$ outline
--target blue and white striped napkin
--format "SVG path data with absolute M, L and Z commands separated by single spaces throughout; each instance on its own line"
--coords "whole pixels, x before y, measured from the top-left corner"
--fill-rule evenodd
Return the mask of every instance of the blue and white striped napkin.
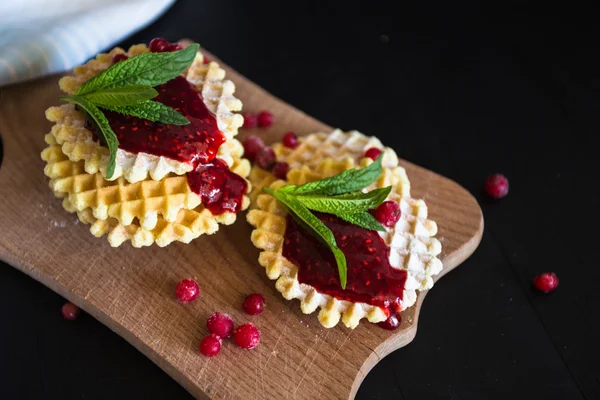
M 0 86 L 20 82 L 49 74 L 68 70 L 85 61 L 151 23 L 161 15 L 175 0 L 0 0 Z

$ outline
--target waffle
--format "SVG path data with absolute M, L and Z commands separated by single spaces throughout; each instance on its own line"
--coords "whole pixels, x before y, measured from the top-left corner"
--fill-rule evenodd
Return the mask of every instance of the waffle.
M 198 88 L 208 109 L 215 114 L 219 129 L 229 141 L 234 138 L 243 122 L 243 117 L 235 112 L 240 111 L 242 107 L 241 101 L 233 96 L 236 87 L 230 80 L 224 80 L 225 72 L 215 61 L 203 65 L 203 55 L 199 52 L 194 61 L 184 74 L 187 80 Z M 108 149 L 94 141 L 92 133 L 84 127 L 85 120 L 82 114 L 71 104 L 64 104 L 60 106 L 50 107 L 46 112 L 47 119 L 54 123 L 51 133 L 62 147 L 62 151 L 73 161 L 83 161 L 85 171 L 91 174 L 100 172 L 105 178 L 109 155 Z M 110 179 L 115 180 L 121 177 L 132 183 L 142 181 L 149 176 L 154 180 L 160 180 L 169 174 L 181 175 L 192 170 L 192 165 L 164 157 L 141 152 L 136 154 L 118 148 L 117 152 L 115 172 Z M 68 94 L 73 94 L 83 83 L 112 65 L 112 58 L 115 54 L 126 53 L 120 48 L 116 48 L 105 54 L 99 54 L 96 58 L 81 66 L 75 68 L 73 75 L 63 77 L 59 82 L 60 89 Z M 130 57 L 149 51 L 145 45 L 133 45 L 126 54 Z
M 318 319 L 323 326 L 329 328 L 335 326 L 341 320 L 346 327 L 354 329 L 364 317 L 372 323 L 380 322 L 388 318 L 383 310 L 377 306 L 340 300 L 326 294 L 319 293 L 314 287 L 298 282 L 298 268 L 282 255 L 283 237 L 286 230 L 286 211 L 272 196 L 259 192 L 260 188 L 254 187 L 254 196 L 256 203 L 246 217 L 248 222 L 255 227 L 251 237 L 253 244 L 260 249 L 259 263 L 264 267 L 269 278 L 276 281 L 276 287 L 287 300 L 298 299 L 304 313 L 309 314 L 320 308 Z M 392 191 L 387 199 L 396 201 L 401 205 L 402 217 L 395 226 L 380 234 L 391 250 L 390 263 L 394 267 L 406 270 L 407 276 L 401 309 L 409 308 L 416 302 L 418 290 L 427 290 L 433 286 L 433 277 L 442 271 L 442 263 L 437 257 L 441 252 L 441 244 L 434 236 L 437 232 L 436 222 L 427 219 L 427 206 L 423 200 L 410 198 L 408 180 L 403 167 L 387 165 L 379 179 L 367 189 L 380 188 L 391 185 Z M 251 180 L 275 189 L 289 183 L 298 185 L 311 181 L 335 175 L 350 168 L 358 167 L 363 168 L 371 163 L 371 159 L 355 157 L 336 157 L 334 149 L 323 149 L 335 156 L 288 171 L 287 181 L 276 179 L 266 172 L 252 168 Z M 285 154 L 280 160 L 287 161 Z
M 90 174 L 84 172 L 84 161 L 73 162 L 62 152 L 54 137 L 48 133 L 46 140 L 49 145 L 42 153 L 42 159 L 47 162 L 44 172 L 51 179 L 49 184 L 56 197 L 63 198 L 63 206 L 69 213 L 77 212 L 79 219 L 83 222 L 91 225 L 90 230 L 94 236 L 100 237 L 106 234 L 111 246 L 116 247 L 129 240 L 134 247 L 150 246 L 154 243 L 162 247 L 176 241 L 187 243 L 203 234 L 211 234 L 217 232 L 219 224 L 231 225 L 236 219 L 236 214 L 228 212 L 215 216 L 201 204 L 199 196 L 190 190 L 185 176 L 169 175 L 160 181 L 146 180 L 135 183 L 128 183 L 122 178 L 112 181 L 105 180 L 100 173 Z M 243 177 L 248 175 L 250 168 L 248 161 L 239 157 L 242 154 L 238 150 L 228 155 L 232 160 L 230 167 L 233 172 Z M 245 195 L 241 209 L 247 209 L 250 200 Z

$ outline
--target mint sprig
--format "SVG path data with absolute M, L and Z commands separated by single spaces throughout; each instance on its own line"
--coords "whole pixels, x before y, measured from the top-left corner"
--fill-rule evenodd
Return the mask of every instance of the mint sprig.
M 100 108 L 164 124 L 185 125 L 190 123 L 188 119 L 175 110 L 161 103 L 150 100 L 159 94 L 153 87 L 167 82 L 183 73 L 194 60 L 199 48 L 199 44 L 192 44 L 182 50 L 162 53 L 145 53 L 114 64 L 96 76 L 86 82 L 71 96 L 61 96 L 61 100 L 78 105 L 84 112 L 85 117 L 97 128 L 97 133 L 108 147 L 110 154 L 106 175 L 109 179 L 113 176 L 116 165 L 116 155 L 119 143 L 118 139 Z
M 341 287 L 345 290 L 347 279 L 347 268 L 345 256 L 338 247 L 333 234 L 329 228 L 310 211 L 315 211 L 335 215 L 350 223 L 370 230 L 385 231 L 385 228 L 367 211 L 380 205 L 387 197 L 391 191 L 391 186 L 364 192 L 363 190 L 378 179 L 382 171 L 382 154 L 373 163 L 362 169 L 347 170 L 335 176 L 307 183 L 299 186 L 293 185 L 286 185 L 279 189 L 263 188 L 262 190 L 276 199 L 284 206 L 295 220 L 330 249 L 335 257 L 339 274 Z

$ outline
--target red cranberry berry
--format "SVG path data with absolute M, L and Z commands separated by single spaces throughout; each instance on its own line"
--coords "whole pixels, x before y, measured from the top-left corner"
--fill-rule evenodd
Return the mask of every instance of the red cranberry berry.
M 382 152 L 382 150 L 374 147 L 370 148 L 365 152 L 365 157 L 371 158 L 372 160 L 376 160 L 380 155 Z
M 169 44 L 166 50 L 166 51 L 171 52 L 178 51 L 183 49 L 183 47 L 181 44 L 177 43 L 173 43 Z
M 265 299 L 261 294 L 257 293 L 252 293 L 246 297 L 242 305 L 245 312 L 251 315 L 256 315 L 260 314 L 263 310 L 265 303 Z
M 253 128 L 257 127 L 258 121 L 257 115 L 247 112 L 243 113 L 242 114 L 244 121 L 243 128 Z
M 384 329 L 389 330 L 394 330 L 398 328 L 400 326 L 401 322 L 401 318 L 400 314 L 395 313 L 395 314 L 390 315 L 390 317 L 384 321 L 378 323 L 378 327 L 379 326 Z
M 292 132 L 288 132 L 282 137 L 282 142 L 285 147 L 290 148 L 292 149 L 297 147 L 298 145 L 298 140 L 296 135 Z
M 199 291 L 200 291 L 198 283 L 194 280 L 190 279 L 184 279 L 177 285 L 175 294 L 178 300 L 182 303 L 188 303 L 196 299 L 199 295 Z
M 256 136 L 248 136 L 243 142 L 244 152 L 244 156 L 251 161 L 255 159 L 257 154 L 266 146 L 263 141 L 260 137 Z
M 113 63 L 117 63 L 121 61 L 127 60 L 128 58 L 128 56 L 126 54 L 122 53 L 118 53 L 113 56 L 112 61 Z
M 203 56 L 203 64 L 209 64 L 211 61 L 207 56 Z
M 401 214 L 400 206 L 397 202 L 393 201 L 383 201 L 375 210 L 375 218 L 383 225 L 387 227 L 393 227 L 397 223 L 400 218 Z
M 80 309 L 75 305 L 69 302 L 67 302 L 62 306 L 61 311 L 64 318 L 68 320 L 75 320 L 78 316 L 80 313 Z
M 222 340 L 218 335 L 211 333 L 203 338 L 200 343 L 199 348 L 200 353 L 208 357 L 214 357 L 219 353 L 221 348 Z
M 250 349 L 254 348 L 259 344 L 260 340 L 260 332 L 256 326 L 252 323 L 246 323 L 236 328 L 234 334 L 234 340 L 237 346 L 244 349 Z
M 262 168 L 266 170 L 270 170 L 273 166 L 275 162 L 276 157 L 274 151 L 271 147 L 263 147 L 256 155 L 255 160 L 258 165 Z
M 214 312 L 208 319 L 206 325 L 209 332 L 218 336 L 222 338 L 228 338 L 232 335 L 234 328 L 234 323 L 232 319 L 228 314 L 220 312 Z
M 152 52 L 163 52 L 168 51 L 168 48 L 170 44 L 166 39 L 162 38 L 153 38 L 149 43 L 149 50 Z
M 548 293 L 556 289 L 559 283 L 559 279 L 555 273 L 547 272 L 539 275 L 535 277 L 533 282 L 535 287 L 539 290 L 545 293 Z
M 285 162 L 278 162 L 273 166 L 272 173 L 275 177 L 279 179 L 286 180 L 288 171 L 289 171 L 289 165 Z
M 507 195 L 509 188 L 509 183 L 508 179 L 504 176 L 500 174 L 495 174 L 488 177 L 485 182 L 485 190 L 487 194 L 493 198 L 499 199 Z
M 271 126 L 274 122 L 275 118 L 272 113 L 264 110 L 260 111 L 257 115 L 257 122 L 259 127 L 267 127 Z

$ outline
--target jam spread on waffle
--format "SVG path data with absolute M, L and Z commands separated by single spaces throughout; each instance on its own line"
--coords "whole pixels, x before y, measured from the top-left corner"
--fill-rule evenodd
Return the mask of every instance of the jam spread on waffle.
M 407 273 L 403 270 L 392 267 L 389 262 L 390 249 L 376 231 L 370 230 L 348 223 L 333 215 L 321 213 L 314 213 L 333 233 L 337 244 L 347 259 L 347 282 L 346 289 L 341 289 L 337 264 L 329 248 L 301 227 L 292 217 L 288 215 L 282 255 L 298 266 L 298 282 L 313 286 L 318 292 L 330 295 L 336 299 L 367 303 L 382 308 L 388 316 L 401 310 L 401 304 Z
M 200 195 L 205 206 L 215 215 L 228 211 L 237 213 L 241 208 L 242 201 L 247 189 L 246 181 L 229 170 L 226 164 L 215 158 L 219 148 L 227 139 L 219 130 L 215 116 L 206 106 L 200 92 L 183 77 L 179 76 L 157 87 L 158 94 L 153 100 L 173 108 L 191 121 L 188 125 L 167 125 L 109 111 L 104 112 L 119 141 L 119 148 L 134 153 L 142 152 L 158 156 L 162 156 L 191 164 L 195 169 L 187 174 L 191 190 Z M 92 127 L 86 122 L 86 127 L 94 131 Z

